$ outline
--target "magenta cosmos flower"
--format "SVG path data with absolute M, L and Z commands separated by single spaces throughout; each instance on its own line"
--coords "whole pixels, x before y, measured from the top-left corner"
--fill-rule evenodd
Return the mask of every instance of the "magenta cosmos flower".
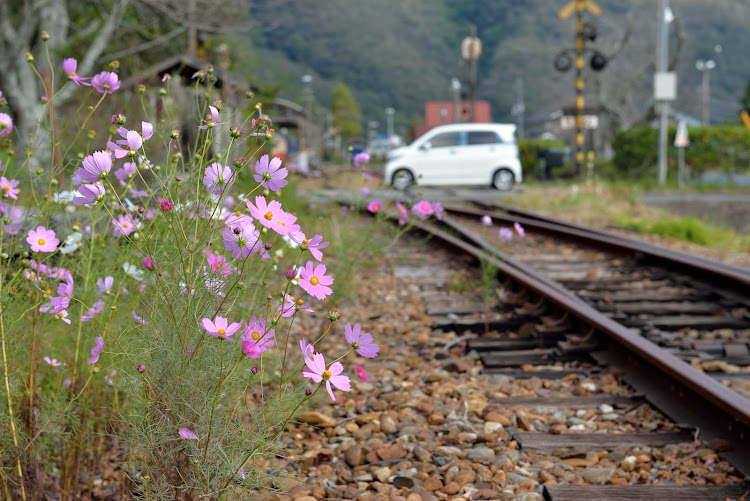
M 131 162 L 125 162 L 121 168 L 116 170 L 114 174 L 119 181 L 121 186 L 125 186 L 128 180 L 132 179 L 136 173 L 136 167 L 135 163 Z
M 420 200 L 411 208 L 412 212 L 416 214 L 420 219 L 424 219 L 434 213 L 434 209 L 433 205 L 429 202 L 425 200 Z
M 256 219 L 260 224 L 279 233 L 282 236 L 297 232 L 301 229 L 296 223 L 296 217 L 283 211 L 281 207 L 281 203 L 275 200 L 267 203 L 264 196 L 256 196 L 256 206 L 249 201 L 245 201 L 252 217 Z
M 300 347 L 303 354 L 303 358 L 307 359 L 308 358 L 312 358 L 312 357 L 314 353 L 314 347 L 313 345 L 308 343 L 306 339 L 304 339 L 304 338 L 300 340 Z
M 271 191 L 279 192 L 281 188 L 288 184 L 285 178 L 288 174 L 288 170 L 281 167 L 282 161 L 277 156 L 270 160 L 267 154 L 261 157 L 255 164 L 256 174 L 254 176 L 255 181 L 259 183 L 265 188 Z
M 322 264 L 315 266 L 312 261 L 308 261 L 302 269 L 299 284 L 307 293 L 320 300 L 322 300 L 333 292 L 329 286 L 334 282 L 333 277 L 326 275 L 326 266 Z
M 233 175 L 231 169 L 227 166 L 223 166 L 216 161 L 206 168 L 203 183 L 207 188 L 208 191 L 213 192 L 216 196 L 220 196 L 222 191 L 226 187 L 224 186 L 231 182 Z
M 257 358 L 271 347 L 275 345 L 274 334 L 274 329 L 267 329 L 265 320 L 253 316 L 245 328 L 241 337 L 243 344 L 242 349 L 244 354 L 250 358 Z
M 120 86 L 120 82 L 117 73 L 104 71 L 91 78 L 91 86 L 98 92 L 103 94 L 108 93 L 110 94 L 116 91 Z
M 327 370 L 323 355 L 319 353 L 315 353 L 312 357 L 306 357 L 305 362 L 310 371 L 303 371 L 303 376 L 311 379 L 316 383 L 321 383 L 325 381 L 326 388 L 332 400 L 335 401 L 335 397 L 332 390 L 332 385 L 338 389 L 347 392 L 351 389 L 349 377 L 341 375 L 343 371 L 343 365 L 339 362 L 334 362 Z
M 491 217 L 488 215 L 483 215 L 481 219 L 481 222 L 482 226 L 487 227 L 488 227 L 492 226 L 493 222 Z
M 210 268 L 214 271 L 220 273 L 223 277 L 227 277 L 232 274 L 233 271 L 231 266 L 223 255 L 217 254 L 212 253 L 211 250 L 208 250 L 207 255 L 207 262 Z
M 22 209 L 18 207 L 12 207 L 6 203 L 0 202 L 0 213 L 3 216 L 0 219 L 4 224 L 2 226 L 2 230 L 11 235 L 16 235 L 23 225 L 23 221 L 24 217 Z
M 12 118 L 8 115 L 4 113 L 0 113 L 0 137 L 6 136 L 12 132 L 13 128 L 13 123 Z
M 299 310 L 309 312 L 314 312 L 314 310 L 304 304 L 304 299 L 295 300 L 295 298 L 289 294 L 283 293 L 282 291 L 282 297 L 283 301 L 276 311 L 280 313 L 281 317 L 287 318 L 292 316 L 295 312 Z
M 68 58 L 63 61 L 63 68 L 69 79 L 79 86 L 83 85 L 86 86 L 92 85 L 86 81 L 90 79 L 90 77 L 81 77 L 77 75 L 77 60 L 74 58 Z
M 57 249 L 59 242 L 54 231 L 52 230 L 48 230 L 42 226 L 38 226 L 35 230 L 29 230 L 26 240 L 30 245 L 33 252 L 53 252 Z
M 95 204 L 103 199 L 106 193 L 104 186 L 100 183 L 95 183 L 93 184 L 84 184 L 79 187 L 76 197 L 73 198 L 73 203 L 76 205 L 90 206 Z
M 517 222 L 514 222 L 514 228 L 517 233 L 518 233 L 519 237 L 524 237 L 525 235 L 525 231 L 521 224 Z
M 356 154 L 353 159 L 353 163 L 355 167 L 360 167 L 361 165 L 369 163 L 370 159 L 370 155 L 368 153 L 364 152 L 359 152 L 361 153 Z
M 513 237 L 513 233 L 511 229 L 507 227 L 503 227 L 499 229 L 498 236 L 499 239 L 505 241 L 510 241 Z
M 325 248 L 329 245 L 329 242 L 322 242 L 322 237 L 320 234 L 316 234 L 312 239 L 308 239 L 304 233 L 300 232 L 290 233 L 289 232 L 288 237 L 301 246 L 305 250 L 309 250 L 312 255 L 317 261 L 322 262 L 323 260 L 323 255 L 320 249 Z
M 113 153 L 117 159 L 127 156 L 134 157 L 143 144 L 143 137 L 136 131 L 132 130 L 128 130 L 125 139 L 121 139 L 116 142 L 108 141 L 107 146 Z
M 97 151 L 92 154 L 85 157 L 82 162 L 82 167 L 79 167 L 76 172 L 77 176 L 84 182 L 95 183 L 98 181 L 106 179 L 112 167 L 112 157 L 107 151 Z
M 230 252 L 233 258 L 238 259 L 243 259 L 255 254 L 260 253 L 264 260 L 269 257 L 268 253 L 263 246 L 263 242 L 260 238 L 260 232 L 251 224 L 247 224 L 243 226 L 225 227 L 222 233 L 225 249 Z
M 356 324 L 352 327 L 348 322 L 345 326 L 345 339 L 358 354 L 367 358 L 376 358 L 379 349 L 379 345 L 372 343 L 373 339 L 370 333 L 362 333 L 360 324 Z
M 112 219 L 112 223 L 114 227 L 113 231 L 116 236 L 127 236 L 134 232 L 140 222 L 137 218 L 133 219 L 129 214 L 120 214 L 116 220 Z
M 49 303 L 41 307 L 39 311 L 48 312 L 53 314 L 57 314 L 67 309 L 70 304 L 71 299 L 74 292 L 74 283 L 71 275 L 67 275 L 66 280 L 58 285 L 57 292 L 58 296 L 52 297 Z
M 198 438 L 196 434 L 189 429 L 187 428 L 181 428 L 178 430 L 178 434 L 181 438 L 189 440 L 198 440 Z
M 216 316 L 213 322 L 207 318 L 202 318 L 202 325 L 207 334 L 225 339 L 231 339 L 231 336 L 241 328 L 241 323 L 236 322 L 229 324 L 227 319 L 220 316 Z
M 95 347 L 90 350 L 91 357 L 86 364 L 91 365 L 98 362 L 101 352 L 103 348 L 103 336 L 99 336 L 95 338 Z
M 375 214 L 381 211 L 383 207 L 382 202 L 378 201 L 373 201 L 369 203 L 367 208 L 371 213 Z
M 0 179 L 0 191 L 3 197 L 10 198 L 16 200 L 19 193 L 17 186 L 19 185 L 19 181 L 14 179 L 8 179 L 3 176 Z

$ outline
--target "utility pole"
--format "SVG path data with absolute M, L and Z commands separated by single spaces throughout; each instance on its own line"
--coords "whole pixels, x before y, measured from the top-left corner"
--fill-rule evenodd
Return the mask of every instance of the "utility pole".
M 670 102 L 676 98 L 676 78 L 674 73 L 667 71 L 668 60 L 669 24 L 673 21 L 673 16 L 669 4 L 669 0 L 660 0 L 659 13 L 659 20 L 660 32 L 657 47 L 657 72 L 655 76 L 654 97 L 660 117 L 658 149 L 658 185 L 663 186 L 667 180 L 668 160 L 667 154 L 668 131 L 668 121 Z
M 481 41 L 476 35 L 476 26 L 471 26 L 470 35 L 464 39 L 461 45 L 461 54 L 463 59 L 469 63 L 469 74 L 468 78 L 469 88 L 470 114 L 469 119 L 470 123 L 475 121 L 475 89 L 477 81 L 477 62 L 481 55 L 482 47 Z
M 515 82 L 516 102 L 511 109 L 511 113 L 516 119 L 518 129 L 518 139 L 524 138 L 524 115 L 525 111 L 524 94 L 524 85 L 522 77 L 517 77 Z

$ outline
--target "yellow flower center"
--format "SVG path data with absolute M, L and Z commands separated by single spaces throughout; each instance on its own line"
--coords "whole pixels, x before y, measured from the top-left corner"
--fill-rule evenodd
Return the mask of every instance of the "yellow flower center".
M 299 299 L 297 302 L 298 306 L 302 306 L 304 302 L 304 300 L 303 299 Z
M 308 239 L 303 239 L 302 244 L 306 245 L 310 242 L 309 241 Z
M 62 318 L 64 317 L 64 313 L 62 311 L 58 313 L 57 312 L 57 316 L 58 318 Z
M 226 333 L 225 329 L 221 328 L 217 330 L 220 335 L 224 335 Z
M 273 216 L 271 212 L 268 212 L 264 214 L 264 216 L 265 218 L 270 221 L 271 220 Z
M 251 334 L 251 336 L 253 339 L 253 340 L 257 341 L 259 340 L 261 336 L 260 336 L 259 332 L 255 331 Z
M 10 191 L 11 187 L 9 184 L 7 184 L 3 186 L 3 189 L 6 191 Z
M 126 222 L 125 222 L 122 224 L 123 228 L 127 228 L 128 227 L 128 223 Z
M 328 370 L 326 370 L 323 372 L 323 376 L 325 379 L 329 379 L 332 375 L 330 371 Z
M 311 285 L 316 286 L 314 285 L 318 285 L 319 281 L 317 277 L 312 277 L 310 280 Z
M 41 245 L 45 245 L 46 241 L 45 240 L 40 238 L 38 241 L 38 244 Z
M 238 217 L 242 215 L 242 212 L 239 210 L 238 209 L 235 213 Z

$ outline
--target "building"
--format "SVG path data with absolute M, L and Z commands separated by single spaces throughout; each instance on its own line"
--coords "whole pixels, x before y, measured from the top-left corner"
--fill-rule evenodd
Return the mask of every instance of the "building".
M 424 124 L 414 127 L 412 131 L 413 138 L 417 138 L 429 130 L 437 126 L 459 122 L 468 122 L 491 123 L 490 105 L 488 101 L 474 101 L 474 117 L 472 121 L 471 116 L 471 103 L 467 101 L 460 102 L 446 101 L 432 101 L 425 103 L 425 119 Z M 458 120 L 454 119 L 458 114 Z

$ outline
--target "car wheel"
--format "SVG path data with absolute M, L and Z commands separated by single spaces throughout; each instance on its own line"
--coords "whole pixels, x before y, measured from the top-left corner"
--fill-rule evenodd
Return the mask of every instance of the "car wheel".
M 400 169 L 393 174 L 392 181 L 392 185 L 396 190 L 403 191 L 409 188 L 414 182 L 414 178 L 413 174 L 409 171 L 404 169 Z
M 493 186 L 498 190 L 503 191 L 507 191 L 511 189 L 515 183 L 515 179 L 514 175 L 510 170 L 506 169 L 501 169 L 496 171 L 493 177 L 492 182 Z

